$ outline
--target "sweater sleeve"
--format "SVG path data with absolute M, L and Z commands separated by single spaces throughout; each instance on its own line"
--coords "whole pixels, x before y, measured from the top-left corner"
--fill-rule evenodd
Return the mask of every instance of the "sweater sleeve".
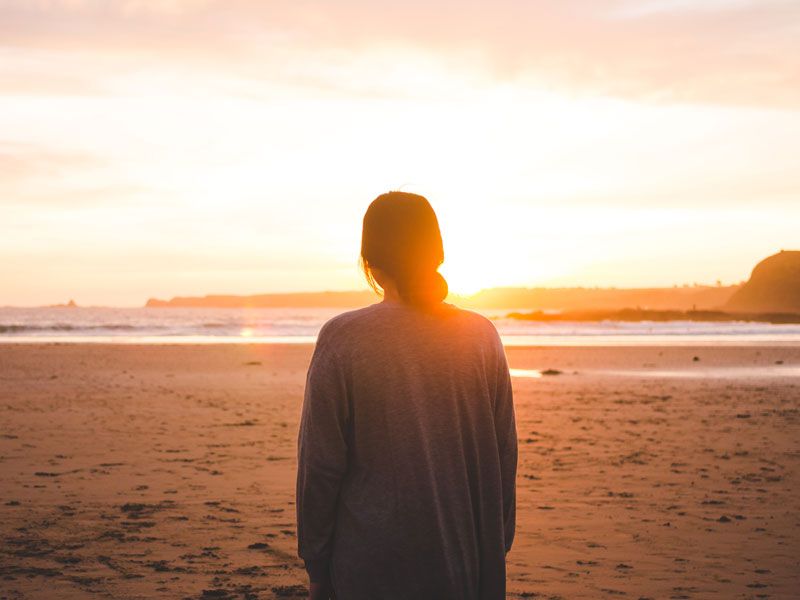
M 498 351 L 498 361 L 495 404 L 495 426 L 501 469 L 505 549 L 506 553 L 510 551 L 513 543 L 515 532 L 516 494 L 516 481 L 518 446 L 511 379 L 506 354 L 498 335 L 497 337 Z
M 298 467 L 296 493 L 298 552 L 304 562 L 312 582 L 326 582 L 329 577 L 329 564 L 331 555 L 340 486 L 347 470 L 347 459 L 348 397 L 341 364 L 332 348 L 324 342 L 322 332 L 314 351 L 307 376 L 298 441 Z

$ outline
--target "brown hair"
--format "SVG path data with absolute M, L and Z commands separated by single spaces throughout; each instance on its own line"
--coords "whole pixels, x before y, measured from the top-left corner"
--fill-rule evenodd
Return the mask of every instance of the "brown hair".
M 442 239 L 436 214 L 426 198 L 416 194 L 393 191 L 378 196 L 369 206 L 364 216 L 363 222 L 361 252 L 361 264 L 368 282 L 373 289 L 380 294 L 379 287 L 372 274 L 371 268 L 379 268 L 394 280 L 403 301 L 414 306 L 427 307 L 436 305 L 444 300 L 448 292 L 447 282 L 437 271 L 444 259 Z

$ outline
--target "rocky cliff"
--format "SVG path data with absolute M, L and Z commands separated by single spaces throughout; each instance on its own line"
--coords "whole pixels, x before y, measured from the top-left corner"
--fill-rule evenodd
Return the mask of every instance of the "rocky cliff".
M 749 280 L 738 290 L 732 296 L 725 306 L 726 310 L 732 312 L 765 313 L 800 313 L 800 251 L 782 251 L 765 259 L 756 265 Z

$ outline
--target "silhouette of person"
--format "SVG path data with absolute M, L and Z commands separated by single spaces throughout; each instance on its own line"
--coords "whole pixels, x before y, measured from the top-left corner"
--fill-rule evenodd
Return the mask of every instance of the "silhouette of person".
M 437 216 L 424 196 L 392 191 L 373 200 L 363 219 L 361 263 L 369 284 L 384 295 L 381 302 L 331 318 L 320 331 L 307 376 L 298 443 L 297 497 L 298 549 L 309 575 L 311 599 L 370 600 L 460 600 L 505 598 L 506 558 L 514 537 L 517 440 L 511 382 L 505 351 L 493 323 L 483 316 L 444 302 L 449 287 L 437 270 L 445 258 Z

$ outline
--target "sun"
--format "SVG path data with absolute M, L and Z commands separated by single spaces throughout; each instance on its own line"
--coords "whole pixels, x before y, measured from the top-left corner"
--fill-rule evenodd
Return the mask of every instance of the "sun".
M 487 284 L 485 278 L 481 275 L 468 268 L 468 265 L 464 265 L 459 268 L 445 263 L 440 269 L 440 271 L 447 281 L 450 293 L 462 296 L 468 296 L 474 294 L 483 289 L 491 286 Z
M 471 211 L 461 211 L 443 215 L 440 219 L 443 235 L 445 259 L 440 271 L 447 281 L 451 293 L 459 295 L 471 295 L 483 289 L 509 285 L 519 285 L 522 265 L 517 264 L 509 255 L 508 241 L 502 229 L 490 225 L 477 214 Z M 531 274 L 526 270 L 525 275 Z

